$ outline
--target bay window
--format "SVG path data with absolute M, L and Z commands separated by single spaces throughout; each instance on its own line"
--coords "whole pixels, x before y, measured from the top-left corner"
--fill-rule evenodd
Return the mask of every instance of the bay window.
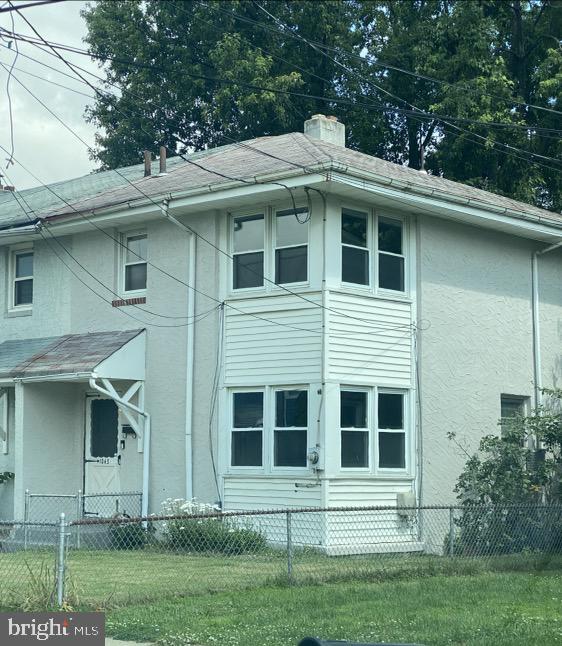
M 342 469 L 360 469 L 374 471 L 375 473 L 406 469 L 408 445 L 406 435 L 407 401 L 406 393 L 377 388 L 365 388 L 342 387 L 340 394 L 340 464 Z M 376 459 L 372 459 L 373 450 Z M 370 436 L 374 435 L 373 444 Z M 376 420 L 372 425 L 371 419 Z
M 263 462 L 263 421 L 264 395 L 263 391 L 245 391 L 233 393 L 232 402 L 233 409 L 232 414 L 231 465 L 241 467 L 261 467 Z
M 233 218 L 233 289 L 243 289 L 261 287 L 264 283 L 264 237 L 265 233 L 264 214 L 251 215 Z
M 341 279 L 343 283 L 369 287 L 372 281 L 377 290 L 405 292 L 405 274 L 404 229 L 403 221 L 399 218 L 380 216 L 365 212 L 344 208 L 341 213 Z M 375 258 L 374 266 L 371 266 L 371 256 Z

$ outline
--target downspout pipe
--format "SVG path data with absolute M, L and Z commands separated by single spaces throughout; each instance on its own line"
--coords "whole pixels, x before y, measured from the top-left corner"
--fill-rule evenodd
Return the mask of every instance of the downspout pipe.
M 145 421 L 143 431 L 143 458 L 141 515 L 145 518 L 148 514 L 149 480 L 150 456 L 151 419 L 149 414 L 144 411 L 144 388 L 141 388 L 140 395 L 139 394 L 141 407 L 138 407 L 131 403 L 123 400 L 97 384 L 95 375 L 89 378 L 89 385 L 91 389 L 113 400 L 118 404 L 142 416 Z
M 533 252 L 532 259 L 532 309 L 533 331 L 533 343 L 534 375 L 535 407 L 540 406 L 542 399 L 542 365 L 540 335 L 540 299 L 539 286 L 538 257 L 562 247 L 562 239 L 560 241 L 543 249 Z
M 185 496 L 187 500 L 193 499 L 193 490 L 194 486 L 193 471 L 193 400 L 195 332 L 195 318 L 187 327 L 187 350 L 185 396 L 185 462 L 186 466 L 185 479 Z M 196 236 L 192 230 L 169 213 L 168 207 L 169 202 L 165 200 L 162 212 L 165 218 L 188 234 L 188 277 L 187 282 L 192 288 L 188 288 L 187 299 L 187 316 L 193 318 L 195 312 L 195 296 L 196 260 Z

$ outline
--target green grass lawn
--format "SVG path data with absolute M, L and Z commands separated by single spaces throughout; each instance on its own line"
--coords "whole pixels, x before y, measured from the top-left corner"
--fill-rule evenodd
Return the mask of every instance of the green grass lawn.
M 430 646 L 548 646 L 562 643 L 562 574 L 550 572 L 520 573 L 487 573 L 470 576 L 439 576 L 372 583 L 337 583 L 309 586 L 265 588 L 176 599 L 115 609 L 108 614 L 107 633 L 117 638 L 156 641 L 165 645 L 296 646 L 302 637 L 309 635 L 330 639 L 370 642 L 379 641 L 413 642 Z

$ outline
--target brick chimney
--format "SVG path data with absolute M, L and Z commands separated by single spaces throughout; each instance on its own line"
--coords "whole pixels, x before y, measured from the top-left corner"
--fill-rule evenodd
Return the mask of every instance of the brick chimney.
M 337 145 L 345 147 L 345 125 L 339 122 L 336 116 L 327 116 L 320 114 L 316 114 L 304 123 L 304 133 L 309 136 L 316 139 Z

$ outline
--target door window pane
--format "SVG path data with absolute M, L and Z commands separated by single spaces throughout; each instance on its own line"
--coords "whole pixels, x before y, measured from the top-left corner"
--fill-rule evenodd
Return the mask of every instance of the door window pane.
M 378 436 L 379 464 L 379 468 L 396 468 L 405 469 L 405 433 L 379 432 Z
M 263 266 L 264 256 L 263 252 L 250 253 L 235 255 L 233 259 L 233 289 L 239 289 L 250 288 L 263 286 Z
M 15 278 L 28 277 L 33 276 L 33 252 L 24 253 L 16 254 L 15 259 Z
M 118 410 L 114 400 L 93 400 L 91 403 L 91 422 L 90 445 L 90 454 L 92 458 L 113 457 L 117 454 L 118 438 Z
M 402 254 L 402 223 L 396 220 L 381 218 L 378 219 L 378 247 L 380 251 L 384 251 L 396 254 Z
M 299 247 L 292 247 L 276 250 L 275 263 L 276 263 L 275 272 L 275 283 L 282 284 L 300 282 L 304 282 L 307 280 L 308 250 L 308 246 L 303 246 Z
M 276 392 L 276 427 L 307 427 L 308 423 L 307 406 L 307 391 L 301 390 L 283 390 Z
M 390 255 L 383 253 L 379 253 L 379 286 L 380 288 L 403 292 L 405 288 L 404 285 L 404 257 Z
M 398 393 L 379 393 L 378 400 L 378 427 L 381 429 L 404 429 L 403 395 Z
M 263 427 L 263 392 L 241 392 L 233 394 L 233 424 L 234 428 L 259 428 Z
M 349 210 L 342 210 L 342 243 L 367 248 L 367 214 L 361 212 Z
M 308 243 L 308 216 L 306 208 L 301 208 L 296 210 L 296 216 L 294 210 L 281 211 L 276 213 L 276 246 L 281 247 L 302 245 Z
M 142 290 L 146 289 L 147 279 L 147 265 L 143 263 L 128 265 L 125 268 L 125 290 L 128 291 Z
M 262 466 L 262 431 L 234 431 L 232 435 L 231 462 L 232 466 Z
M 274 437 L 274 465 L 277 467 L 306 467 L 307 463 L 307 430 L 276 430 Z
M 352 247 L 342 246 L 342 281 L 344 282 L 365 285 L 369 285 L 369 252 L 365 249 L 360 249 Z
M 32 304 L 33 298 L 33 279 L 28 279 L 26 280 L 19 280 L 15 282 L 14 287 L 14 305 L 16 306 L 27 305 Z
M 233 222 L 233 226 L 234 252 L 242 252 L 263 250 L 264 246 L 264 214 L 255 215 L 235 218 Z
M 340 420 L 342 428 L 367 428 L 367 392 L 342 391 L 341 395 Z
M 341 433 L 341 466 L 344 468 L 365 468 L 369 466 L 368 455 L 368 431 L 347 431 L 343 430 Z

